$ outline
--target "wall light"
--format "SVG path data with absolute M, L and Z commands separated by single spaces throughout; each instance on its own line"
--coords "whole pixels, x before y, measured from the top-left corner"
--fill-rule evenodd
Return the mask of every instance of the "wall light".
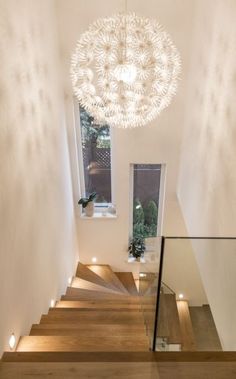
M 185 296 L 181 293 L 178 295 L 179 299 L 183 299 L 184 297 Z
M 93 257 L 92 260 L 93 263 L 96 263 L 97 262 L 97 258 L 95 257 Z
M 15 333 L 12 333 L 9 339 L 9 346 L 11 350 L 13 350 L 15 346 L 16 342 L 16 338 L 14 334 Z
M 72 282 L 73 277 L 69 277 L 68 280 L 68 285 L 70 286 Z
M 56 303 L 54 299 L 51 299 L 50 304 L 51 309 L 52 308 L 55 307 L 55 303 Z

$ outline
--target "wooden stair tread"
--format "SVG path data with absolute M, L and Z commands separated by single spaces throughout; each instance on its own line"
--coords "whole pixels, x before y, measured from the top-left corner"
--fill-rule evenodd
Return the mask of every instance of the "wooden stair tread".
M 114 286 L 119 290 L 126 294 L 130 294 L 129 293 L 125 287 L 118 278 L 113 271 L 109 265 L 87 265 L 88 268 L 92 271 L 98 275 L 105 281 L 110 284 Z
M 129 293 L 133 295 L 138 295 L 137 287 L 136 286 L 132 272 L 115 272 L 115 273 L 118 278 L 122 283 Z
M 88 337 L 58 336 L 29 336 L 21 337 L 17 347 L 17 351 L 21 352 L 26 351 L 148 351 L 149 346 L 148 342 L 148 338 L 145 336 L 139 337 L 141 336 L 127 336 L 113 336 L 103 337 L 102 339 L 94 334 L 94 337 L 86 338 Z
M 74 277 L 71 286 L 73 288 L 86 289 L 84 290 L 98 291 L 108 293 L 118 293 L 119 291 L 118 289 L 116 290 L 102 286 L 99 285 L 88 281 L 80 278 Z
M 198 362 L 202 365 L 204 363 L 210 363 L 214 365 L 218 362 L 233 363 L 236 365 L 236 352 L 150 352 L 87 352 L 32 352 L 16 352 L 5 352 L 2 357 L 1 363 L 21 362 L 90 362 L 88 363 L 97 362 L 132 362 L 136 363 L 141 362 L 169 362 L 188 363 L 194 362 L 196 368 L 196 362 Z M 15 366 L 19 368 L 19 365 Z
M 140 310 L 142 305 L 138 304 L 115 302 L 108 302 L 104 303 L 96 301 L 59 301 L 55 304 L 57 308 L 71 308 L 92 309 L 113 309 L 120 310 L 118 309 L 135 310 Z
M 117 288 L 108 283 L 101 278 L 101 277 L 91 270 L 85 265 L 80 262 L 79 261 L 76 272 L 76 277 L 86 280 L 98 285 L 103 286 L 110 289 L 117 290 Z
M 40 323 L 49 322 L 47 323 L 62 321 L 62 320 L 67 321 L 80 323 L 105 323 L 103 324 L 110 323 L 144 323 L 142 312 L 136 311 L 138 312 L 121 311 L 123 312 L 111 311 L 107 311 L 106 309 L 97 311 L 82 311 L 79 309 L 73 309 L 53 308 L 55 309 L 50 309 L 47 315 L 42 315 Z
M 193 331 L 192 324 L 189 311 L 188 302 L 186 301 L 180 300 L 182 301 L 177 301 L 177 306 L 179 317 L 180 323 L 182 350 L 185 351 L 195 351 L 196 349 L 195 340 Z
M 50 324 L 45 324 L 48 328 L 36 328 L 32 327 L 29 336 L 69 336 L 81 338 L 93 338 L 95 334 L 97 338 L 105 338 L 110 335 L 117 337 L 123 337 L 136 339 L 134 338 L 145 335 L 145 331 L 142 327 L 134 329 L 128 329 L 122 330 L 122 328 L 116 329 L 118 330 L 113 329 L 111 335 L 107 330 L 107 324 L 105 328 L 102 324 L 102 328 L 96 328 L 96 330 L 83 329 L 69 328 L 63 328 L 59 323 L 59 328 L 50 328 Z M 39 326 L 44 326 L 44 323 Z
M 130 295 L 129 294 L 115 293 L 108 293 L 101 291 L 97 291 L 85 289 L 68 287 L 66 291 L 66 297 L 70 297 L 77 298 L 78 300 L 99 299 L 104 299 L 115 300 L 126 299 L 130 301 L 131 301 Z M 61 297 L 61 301 L 65 299 L 65 295 Z M 136 299 L 137 302 L 140 301 L 137 297 Z

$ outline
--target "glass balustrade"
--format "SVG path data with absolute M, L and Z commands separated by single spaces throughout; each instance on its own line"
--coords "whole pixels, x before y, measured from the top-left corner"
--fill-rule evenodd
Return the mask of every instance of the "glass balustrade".
M 148 332 L 153 342 L 153 348 L 157 351 L 231 351 L 236 350 L 236 298 L 235 294 L 236 284 L 236 238 L 211 238 L 163 237 L 158 260 L 159 265 L 154 265 L 155 269 L 148 268 L 145 273 L 145 277 L 140 280 L 140 284 L 143 307 L 147 322 Z M 156 313 L 153 312 L 156 305 Z

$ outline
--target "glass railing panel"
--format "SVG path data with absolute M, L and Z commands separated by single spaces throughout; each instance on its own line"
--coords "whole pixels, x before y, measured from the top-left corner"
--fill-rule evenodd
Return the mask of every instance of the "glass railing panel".
M 154 336 L 157 297 L 157 291 L 159 272 L 161 241 L 160 236 L 155 238 L 149 239 L 146 243 L 146 250 L 144 256 L 144 260 L 140 263 L 139 270 L 139 290 L 140 300 L 144 317 L 146 328 L 147 334 L 149 338 L 150 344 L 150 349 L 152 349 Z
M 159 299 L 156 346 L 156 350 L 165 351 L 231 351 L 236 350 L 236 298 L 235 294 L 236 282 L 236 239 L 204 238 L 174 238 L 166 237 L 165 242 L 162 271 L 162 284 Z

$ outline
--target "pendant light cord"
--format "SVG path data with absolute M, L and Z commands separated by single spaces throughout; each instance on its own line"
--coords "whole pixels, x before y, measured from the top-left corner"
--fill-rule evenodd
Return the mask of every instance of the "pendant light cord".
M 127 4 L 128 0 L 125 0 L 125 64 L 127 61 L 127 18 L 126 20 L 127 14 Z

